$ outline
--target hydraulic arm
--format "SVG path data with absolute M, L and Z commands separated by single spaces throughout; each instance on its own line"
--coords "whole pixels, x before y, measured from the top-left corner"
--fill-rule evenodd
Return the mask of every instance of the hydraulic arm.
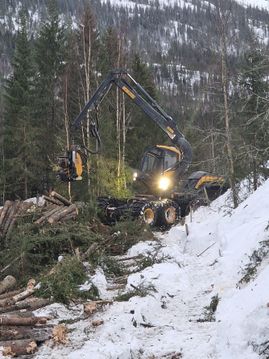
M 91 98 L 86 104 L 78 116 L 73 123 L 71 127 L 79 128 L 82 122 L 86 117 L 88 111 L 96 110 L 113 85 L 117 86 L 122 91 L 154 122 L 163 130 L 180 153 L 180 159 L 174 164 L 172 169 L 176 178 L 178 178 L 187 171 L 192 159 L 192 152 L 190 144 L 179 130 L 175 122 L 157 103 L 142 86 L 133 79 L 128 72 L 121 70 L 114 70 L 101 83 Z M 101 140 L 98 132 L 98 128 L 96 122 L 92 120 L 91 127 L 91 132 L 96 141 L 96 151 L 93 153 L 97 153 L 101 144 Z M 74 180 L 75 175 L 70 175 L 67 180 Z

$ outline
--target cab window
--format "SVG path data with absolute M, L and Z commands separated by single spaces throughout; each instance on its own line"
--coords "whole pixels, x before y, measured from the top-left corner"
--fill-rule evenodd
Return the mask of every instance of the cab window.
M 148 153 L 144 158 L 142 166 L 142 171 L 145 172 L 153 172 L 157 170 L 158 170 L 159 165 L 159 161 L 160 159 L 156 156 L 150 153 Z
M 168 151 L 165 153 L 164 160 L 164 170 L 166 170 L 172 167 L 177 163 L 179 159 L 179 155 L 176 152 Z

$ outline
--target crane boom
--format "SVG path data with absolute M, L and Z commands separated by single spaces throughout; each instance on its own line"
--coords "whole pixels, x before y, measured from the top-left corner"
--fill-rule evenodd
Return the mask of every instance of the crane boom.
M 173 167 L 177 177 L 179 177 L 186 172 L 192 160 L 192 150 L 190 145 L 178 128 L 175 122 L 158 104 L 142 86 L 132 78 L 128 72 L 123 70 L 114 70 L 103 80 L 91 98 L 86 104 L 80 113 L 74 121 L 72 125 L 75 129 L 79 127 L 89 111 L 96 109 L 110 90 L 113 84 L 117 87 L 131 99 L 152 121 L 158 125 L 169 138 L 173 144 L 177 147 L 181 155 L 180 161 Z M 100 144 L 100 138 L 98 132 L 94 123 L 91 123 L 91 129 L 92 133 L 99 143 Z

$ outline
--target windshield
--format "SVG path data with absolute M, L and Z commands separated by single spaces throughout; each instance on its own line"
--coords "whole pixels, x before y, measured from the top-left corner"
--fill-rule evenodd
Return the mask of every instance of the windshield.
M 142 166 L 142 172 L 153 172 L 158 170 L 159 168 L 159 159 L 157 156 L 150 153 L 148 153 L 144 158 Z
M 178 154 L 176 152 L 168 151 L 165 152 L 164 163 L 164 170 L 166 170 L 172 167 L 177 163 L 179 155 L 178 157 Z

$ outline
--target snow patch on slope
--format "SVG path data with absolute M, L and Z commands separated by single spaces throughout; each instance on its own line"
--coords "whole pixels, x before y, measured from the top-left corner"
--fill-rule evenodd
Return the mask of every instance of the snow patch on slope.
M 229 192 L 219 198 L 208 207 L 202 207 L 185 220 L 189 230 L 188 237 L 184 226 L 176 226 L 167 233 L 158 234 L 158 241 L 141 242 L 130 249 L 127 256 L 133 256 L 154 254 L 157 262 L 151 266 L 130 275 L 124 292 L 137 288 L 151 288 L 145 297 L 135 296 L 125 302 L 116 302 L 111 306 L 89 318 L 70 325 L 70 345 L 52 349 L 45 345 L 40 348 L 37 357 L 81 359 L 85 358 L 104 359 L 126 359 L 171 358 L 176 354 L 182 353 L 183 359 L 203 358 L 226 359 L 261 359 L 255 349 L 268 339 L 269 323 L 268 319 L 269 311 L 267 304 L 269 300 L 269 290 L 268 283 L 269 265 L 261 266 L 254 277 L 240 289 L 237 284 L 242 277 L 242 269 L 248 263 L 250 255 L 260 246 L 260 242 L 269 239 L 269 179 L 258 190 L 251 195 L 234 210 L 230 206 Z M 103 272 L 99 270 L 91 279 L 99 289 L 103 298 L 107 298 L 106 279 Z M 210 322 L 206 316 L 210 304 L 217 295 L 219 299 L 218 309 Z M 91 320 L 103 319 L 105 324 L 96 328 L 92 327 Z M 46 314 L 45 309 L 41 313 Z
M 260 9 L 268 10 L 269 12 L 269 0 L 237 0 L 237 2 L 246 7 L 248 6 L 262 8 Z

